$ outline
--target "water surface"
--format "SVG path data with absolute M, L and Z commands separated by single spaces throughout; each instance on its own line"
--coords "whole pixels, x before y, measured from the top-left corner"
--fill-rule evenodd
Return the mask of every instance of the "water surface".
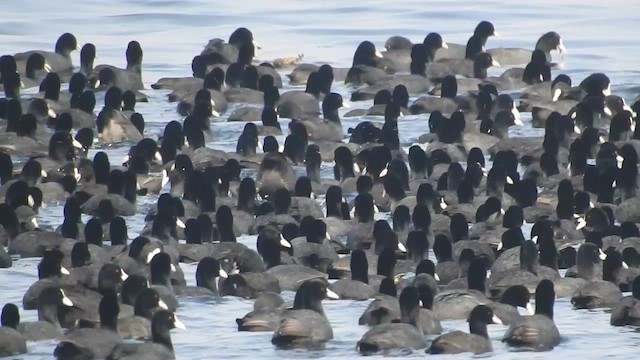
M 23 0 L 13 2 L 0 13 L 0 53 L 14 53 L 36 48 L 51 50 L 58 36 L 64 32 L 73 32 L 81 44 L 93 42 L 99 54 L 96 62 L 125 66 L 124 52 L 128 41 L 138 39 L 144 50 L 143 79 L 147 87 L 161 77 L 189 76 L 191 60 L 211 38 L 226 38 L 238 26 L 251 28 L 262 49 L 256 54 L 260 59 L 267 60 L 304 54 L 304 61 L 348 68 L 354 50 L 361 40 L 372 40 L 380 49 L 390 35 L 403 35 L 418 43 L 431 31 L 440 32 L 447 43 L 465 43 L 479 20 L 492 20 L 502 37 L 489 39 L 487 47 L 533 47 L 540 34 L 553 30 L 561 34 L 568 51 L 561 71 L 569 74 L 576 83 L 592 72 L 607 72 L 613 83 L 612 89 L 630 102 L 638 95 L 640 43 L 636 4 L 630 1 L 587 2 L 574 0 L 549 1 L 430 1 L 406 0 L 384 1 L 346 1 L 328 0 L 317 2 L 287 0 L 267 1 L 66 0 L 62 1 Z M 326 350 L 317 352 L 275 350 L 271 345 L 269 333 L 236 333 L 235 318 L 242 316 L 252 308 L 252 302 L 233 298 L 219 300 L 183 299 L 177 313 L 189 329 L 185 332 L 173 332 L 176 356 L 181 359 L 284 358 L 344 358 L 356 356 L 355 343 L 367 329 L 357 325 L 357 320 L 367 303 L 347 301 L 325 302 L 325 309 L 334 329 L 335 339 L 327 344 Z M 609 327 L 609 314 L 602 311 L 575 311 L 566 299 L 556 301 L 555 320 L 564 340 L 552 353 L 530 354 L 510 353 L 499 341 L 506 328 L 496 325 L 488 327 L 495 351 L 493 357 L 502 359 L 525 358 L 634 358 L 640 335 L 633 329 Z M 36 280 L 37 258 L 15 261 L 13 268 L 0 270 L 1 303 L 12 301 L 20 305 L 24 291 Z M 144 136 L 158 138 L 167 122 L 180 119 L 173 104 L 166 103 L 166 91 L 145 90 L 151 102 L 138 104 L 136 110 L 144 115 L 147 125 Z M 235 142 L 245 124 L 226 122 L 225 115 L 213 124 L 215 137 L 208 146 L 228 151 L 235 150 Z M 399 124 L 401 141 L 409 144 L 427 130 L 427 115 L 405 117 Z M 30 353 L 20 357 L 24 359 L 50 359 L 56 342 L 29 343 Z M 62 205 L 44 208 L 37 219 L 41 225 L 58 226 L 62 220 Z M 133 238 L 143 227 L 142 214 L 126 219 Z M 125 146 L 101 149 L 109 154 L 112 163 L 119 161 L 129 148 Z M 511 130 L 514 136 L 540 136 L 540 131 L 527 128 Z M 157 197 L 138 198 L 140 213 L 144 214 Z M 445 331 L 456 329 L 468 331 L 466 322 L 444 322 Z M 183 265 L 188 284 L 194 285 L 195 265 Z M 332 88 L 347 98 L 351 90 L 339 83 Z M 22 311 L 22 321 L 36 320 L 36 311 Z M 255 236 L 239 238 L 244 243 L 255 248 Z M 344 128 L 355 125 L 360 119 L 343 120 Z M 331 176 L 330 164 L 323 164 L 323 175 Z M 368 108 L 371 102 L 360 102 L 357 107 Z M 76 52 L 72 58 L 77 65 L 79 60 Z M 424 353 L 418 352 L 412 357 L 425 357 Z M 493 75 L 505 69 L 492 69 Z M 295 88 L 285 84 L 284 91 Z M 286 292 L 287 300 L 294 295 Z

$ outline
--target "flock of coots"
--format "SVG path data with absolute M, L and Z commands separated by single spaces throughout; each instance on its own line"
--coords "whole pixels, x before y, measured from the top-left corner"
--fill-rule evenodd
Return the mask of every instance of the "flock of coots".
M 320 349 L 334 339 L 331 321 L 322 309 L 325 299 L 370 302 L 356 325 L 369 328 L 353 348 L 363 354 L 404 350 L 441 354 L 491 352 L 496 341 L 527 350 L 551 350 L 562 341 L 554 320 L 554 299 L 569 298 L 576 309 L 609 309 L 613 326 L 640 325 L 640 202 L 638 196 L 639 100 L 629 107 L 621 96 L 613 95 L 607 74 L 593 73 L 576 85 L 567 74 L 552 75 L 560 66 L 550 52 L 566 53 L 561 36 L 552 30 L 531 43 L 532 49 L 486 48 L 489 37 L 498 36 L 492 23 L 481 21 L 465 45 L 447 44 L 439 33 L 429 33 L 420 44 L 396 35 L 388 39 L 383 53 L 367 40 L 358 45 L 349 69 L 309 63 L 287 57 L 264 63 L 255 62 L 257 45 L 250 30 L 238 27 L 227 40 L 211 39 L 192 62 L 192 76 L 158 79 L 150 88 L 165 89 L 183 120 L 167 122 L 161 137 L 150 136 L 135 103 L 148 100 L 142 77 L 142 44 L 131 40 L 126 49 L 126 67 L 94 64 L 99 49 L 89 42 L 81 47 L 79 67 L 72 64 L 70 54 L 79 47 L 74 34 L 60 35 L 53 51 L 36 50 L 0 57 L 0 78 L 6 96 L 0 100 L 0 240 L 0 266 L 9 267 L 27 257 L 39 257 L 38 280 L 24 293 L 22 309 L 37 310 L 38 322 L 21 322 L 19 305 L 4 304 L 0 332 L 0 357 L 27 353 L 28 343 L 56 339 L 53 355 L 59 359 L 174 359 L 170 330 L 187 328 L 174 314 L 184 297 L 238 297 L 255 300 L 253 311 L 236 319 L 238 331 L 269 332 L 274 347 Z M 216 123 L 222 117 L 245 124 L 234 153 L 206 146 L 219 135 Z M 64 204 L 63 221 L 56 227 L 41 227 L 36 219 L 52 203 Z M 425 132 L 408 135 L 416 144 L 401 143 L 398 130 L 405 114 L 420 120 Z M 524 125 L 520 113 L 531 113 L 531 126 L 545 129 L 542 137 L 509 137 L 511 127 Z M 178 263 L 197 263 L 195 286 L 188 286 Z M 448 320 L 468 320 L 469 331 L 444 332 Z M 489 339 L 487 328 L 491 323 L 508 326 L 502 339 Z M 129 146 L 125 159 L 110 158 L 102 148 Z M 140 234 L 129 234 L 127 223 L 134 216 L 147 223 Z M 373 106 L 345 111 L 349 101 L 373 100 Z M 257 236 L 255 250 L 235 240 L 245 234 Z M 140 197 L 158 199 L 147 213 L 139 208 Z M 344 83 L 351 94 L 332 93 L 333 83 Z M 343 128 L 340 117 L 360 119 L 355 127 Z M 305 89 L 281 92 L 282 84 L 305 85 Z M 21 95 L 21 88 L 40 87 L 30 99 Z M 293 304 L 282 299 L 281 291 L 295 291 Z M 495 66 L 507 69 L 498 76 L 488 76 Z M 282 129 L 280 118 L 289 118 L 288 129 Z M 521 230 L 526 223 L 533 224 L 529 235 Z M 105 100 L 96 112 L 96 95 Z

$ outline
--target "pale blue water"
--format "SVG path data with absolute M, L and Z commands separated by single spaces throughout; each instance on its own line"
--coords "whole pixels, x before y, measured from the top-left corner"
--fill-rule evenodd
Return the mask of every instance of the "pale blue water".
M 390 35 L 403 35 L 420 42 L 428 32 L 438 31 L 448 43 L 465 43 L 479 20 L 491 20 L 502 36 L 490 39 L 486 47 L 532 47 L 542 33 L 553 30 L 561 34 L 568 51 L 562 71 L 569 74 L 576 83 L 592 72 L 602 71 L 611 76 L 613 92 L 624 96 L 628 103 L 638 95 L 630 89 L 640 82 L 638 67 L 640 40 L 638 36 L 637 5 L 632 1 L 587 2 L 574 0 L 558 1 L 423 1 L 413 0 L 377 1 L 344 1 L 328 0 L 317 2 L 287 0 L 273 1 L 173 1 L 158 0 L 117 1 L 79 0 L 49 1 L 24 0 L 10 2 L 0 13 L 0 54 L 13 53 L 36 48 L 52 50 L 57 37 L 64 32 L 73 32 L 81 44 L 93 42 L 99 54 L 95 64 L 106 63 L 123 66 L 126 42 L 136 39 L 144 49 L 143 80 L 147 86 L 162 77 L 190 75 L 191 59 L 211 37 L 226 38 L 238 26 L 250 27 L 262 48 L 256 55 L 265 60 L 304 54 L 304 61 L 348 67 L 357 44 L 363 40 L 373 41 L 380 49 Z M 270 344 L 271 334 L 237 333 L 234 318 L 242 316 L 252 308 L 252 302 L 225 297 L 221 302 L 182 299 L 178 314 L 189 330 L 172 333 L 176 356 L 181 359 L 203 359 L 258 358 L 265 359 L 323 357 L 332 359 L 355 357 L 355 343 L 367 329 L 355 324 L 367 302 L 336 301 L 324 303 L 325 309 L 334 329 L 335 339 L 327 344 L 327 349 L 319 352 L 277 351 Z M 609 327 L 609 314 L 602 311 L 574 311 L 565 299 L 556 303 L 555 320 L 564 340 L 552 353 L 526 354 L 509 352 L 499 341 L 506 328 L 497 324 L 489 328 L 495 351 L 491 356 L 502 359 L 525 358 L 636 358 L 640 335 L 632 329 Z M 0 303 L 11 302 L 21 303 L 23 293 L 35 279 L 37 258 L 15 261 L 13 268 L 0 270 Z M 166 91 L 145 90 L 151 102 L 138 104 L 136 109 L 144 115 L 147 125 L 145 136 L 157 138 L 166 122 L 180 119 L 175 110 L 175 104 L 165 102 Z M 215 138 L 210 147 L 233 150 L 244 123 L 217 123 L 213 125 Z M 399 124 L 401 141 L 409 143 L 427 130 L 426 116 L 408 116 Z M 29 343 L 30 353 L 17 358 L 30 359 L 50 359 L 55 342 Z M 38 221 L 42 225 L 58 225 L 62 220 L 62 206 L 51 206 L 41 211 Z M 143 224 L 141 215 L 127 219 L 132 237 L 139 232 Z M 129 148 L 106 148 L 112 161 L 119 161 Z M 459 329 L 467 331 L 467 323 L 460 321 L 443 323 L 445 330 Z M 526 128 L 512 131 L 515 136 L 539 135 L 539 130 Z M 183 265 L 188 283 L 194 284 L 195 266 Z M 157 198 L 140 198 L 142 214 Z M 22 311 L 22 319 L 27 322 L 36 318 L 36 311 Z M 335 84 L 333 90 L 347 96 L 349 90 L 342 84 Z M 241 242 L 255 247 L 255 237 L 242 237 Z M 343 120 L 345 128 L 354 125 L 358 120 Z M 326 177 L 330 175 L 328 164 L 322 169 Z M 360 102 L 357 107 L 369 107 L 371 102 Z M 423 351 L 413 357 L 424 357 Z M 292 88 L 285 84 L 284 92 Z M 80 61 L 76 52 L 74 62 Z

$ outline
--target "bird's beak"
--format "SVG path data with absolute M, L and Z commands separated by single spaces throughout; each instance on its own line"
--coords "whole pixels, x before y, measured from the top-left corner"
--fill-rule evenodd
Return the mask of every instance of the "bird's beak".
M 533 306 L 529 301 L 526 306 L 527 312 L 531 315 L 535 314 L 535 310 Z
M 514 123 L 516 125 L 520 126 L 524 126 L 524 124 L 522 120 L 518 117 L 519 118 L 515 118 Z M 517 109 L 515 109 L 513 110 L 517 111 Z
M 163 163 L 163 159 L 162 156 L 159 151 L 156 151 L 155 155 L 154 156 L 155 160 L 159 162 L 161 164 Z
M 214 100 L 211 100 L 212 111 L 210 112 L 212 112 L 212 116 L 219 117 L 220 117 L 220 113 L 218 112 L 214 109 L 212 108 L 216 105 L 215 104 Z
M 443 41 L 442 44 L 442 46 L 440 47 L 447 49 L 449 48 L 447 43 Z
M 177 316 L 174 315 L 174 325 L 176 329 L 186 330 L 186 326 L 179 320 Z
M 153 250 L 147 255 L 146 263 L 149 264 L 155 255 L 156 255 L 161 252 L 161 249 L 159 248 L 157 248 Z
M 387 175 L 388 171 L 388 163 L 385 168 L 380 172 L 379 177 L 381 178 Z
M 328 299 L 332 299 L 337 300 L 340 298 L 338 294 L 337 294 L 333 291 L 328 288 L 326 290 L 326 296 Z
M 604 253 L 600 248 L 599 251 L 599 255 L 600 259 L 604 261 L 605 260 L 607 256 L 606 253 Z
M 162 172 L 162 176 L 161 187 L 164 188 L 169 181 L 168 174 L 166 170 L 163 170 Z
M 66 306 L 70 307 L 74 306 L 73 302 L 67 297 L 62 289 L 60 289 L 60 290 L 62 297 L 62 303 Z
M 629 111 L 632 115 L 632 117 L 636 117 L 637 115 L 629 105 L 624 102 L 624 99 L 623 101 L 623 107 L 622 105 L 623 110 Z
M 287 240 L 281 235 L 280 240 L 280 244 L 281 246 L 286 248 L 290 248 L 292 247 L 291 243 Z
M 167 305 L 164 301 L 160 299 L 158 302 L 158 307 L 162 308 L 163 309 L 168 310 L 168 306 Z
M 561 55 L 563 55 L 567 53 L 566 47 L 565 46 L 562 41 L 561 39 L 556 49 Z
M 443 211 L 446 207 L 447 209 L 448 204 L 444 201 L 444 198 L 441 198 L 440 202 L 440 206 Z

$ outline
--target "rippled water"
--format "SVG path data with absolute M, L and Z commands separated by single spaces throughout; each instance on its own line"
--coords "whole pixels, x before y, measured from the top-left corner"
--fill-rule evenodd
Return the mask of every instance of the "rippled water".
M 637 67 L 640 50 L 636 5 L 631 1 L 588 2 L 575 0 L 509 1 L 344 1 L 328 0 L 317 2 L 287 0 L 269 1 L 67 0 L 63 1 L 23 0 L 13 2 L 0 13 L 0 53 L 13 53 L 35 48 L 52 49 L 57 37 L 64 32 L 74 32 L 80 43 L 93 42 L 98 50 L 97 62 L 124 66 L 124 51 L 129 40 L 139 40 L 144 50 L 143 79 L 147 87 L 161 77 L 190 75 L 191 59 L 211 37 L 227 38 L 231 31 L 240 26 L 249 27 L 262 47 L 257 56 L 264 60 L 303 54 L 305 62 L 328 63 L 335 66 L 348 67 L 356 45 L 366 38 L 381 48 L 389 35 L 403 35 L 420 42 L 428 32 L 437 31 L 450 43 L 465 43 L 479 20 L 491 20 L 503 37 L 490 39 L 486 47 L 532 47 L 542 33 L 553 30 L 561 34 L 568 51 L 562 71 L 568 74 L 577 82 L 592 72 L 602 71 L 611 76 L 613 92 L 624 96 L 628 102 L 637 96 L 640 73 Z M 259 357 L 263 359 L 320 357 L 343 358 L 355 356 L 355 343 L 367 328 L 355 325 L 367 302 L 336 301 L 324 303 L 327 315 L 333 326 L 335 339 L 321 352 L 279 351 L 270 346 L 270 333 L 236 333 L 234 320 L 252 309 L 252 302 L 233 298 L 219 300 L 182 299 L 178 314 L 189 330 L 172 334 L 177 357 L 195 359 Z M 640 343 L 640 334 L 630 329 L 609 327 L 609 314 L 602 311 L 573 311 L 567 300 L 557 300 L 554 318 L 565 341 L 551 353 L 533 354 L 510 353 L 499 341 L 506 328 L 498 325 L 488 327 L 497 358 L 600 358 L 606 356 L 621 358 L 636 358 L 635 349 Z M 13 268 L 0 270 L 0 303 L 13 302 L 20 304 L 25 290 L 35 280 L 37 259 L 15 260 Z M 144 115 L 147 124 L 145 137 L 158 137 L 167 121 L 179 120 L 174 104 L 165 102 L 166 91 L 145 90 L 151 102 L 138 104 L 136 110 Z M 228 150 L 235 150 L 235 142 L 244 125 L 240 123 L 225 123 L 223 118 L 213 124 L 215 138 L 208 146 Z M 408 116 L 399 123 L 401 142 L 410 143 L 427 130 L 426 116 Z M 29 343 L 29 354 L 20 357 L 26 359 L 50 359 L 55 342 Z M 62 206 L 51 206 L 42 210 L 38 218 L 40 225 L 59 225 L 62 220 Z M 140 215 L 126 219 L 132 235 L 139 233 L 143 224 Z M 112 160 L 122 158 L 128 147 L 105 149 Z M 182 264 L 188 284 L 194 284 L 195 266 Z M 466 322 L 444 322 L 445 330 L 460 329 L 467 331 Z M 139 198 L 139 210 L 142 214 L 157 198 Z M 530 136 L 539 131 L 526 128 L 513 131 L 515 136 Z M 22 311 L 22 319 L 29 322 L 37 317 L 36 311 Z M 241 237 L 239 241 L 255 248 L 255 237 Z M 335 84 L 333 90 L 345 95 L 350 91 L 342 84 Z M 343 120 L 345 127 L 353 125 L 357 120 Z M 324 164 L 322 172 L 329 176 L 329 164 Z M 358 107 L 368 108 L 371 102 L 361 102 Z M 76 52 L 73 63 L 79 63 Z M 413 357 L 424 357 L 419 351 Z M 285 84 L 284 92 L 292 88 Z

